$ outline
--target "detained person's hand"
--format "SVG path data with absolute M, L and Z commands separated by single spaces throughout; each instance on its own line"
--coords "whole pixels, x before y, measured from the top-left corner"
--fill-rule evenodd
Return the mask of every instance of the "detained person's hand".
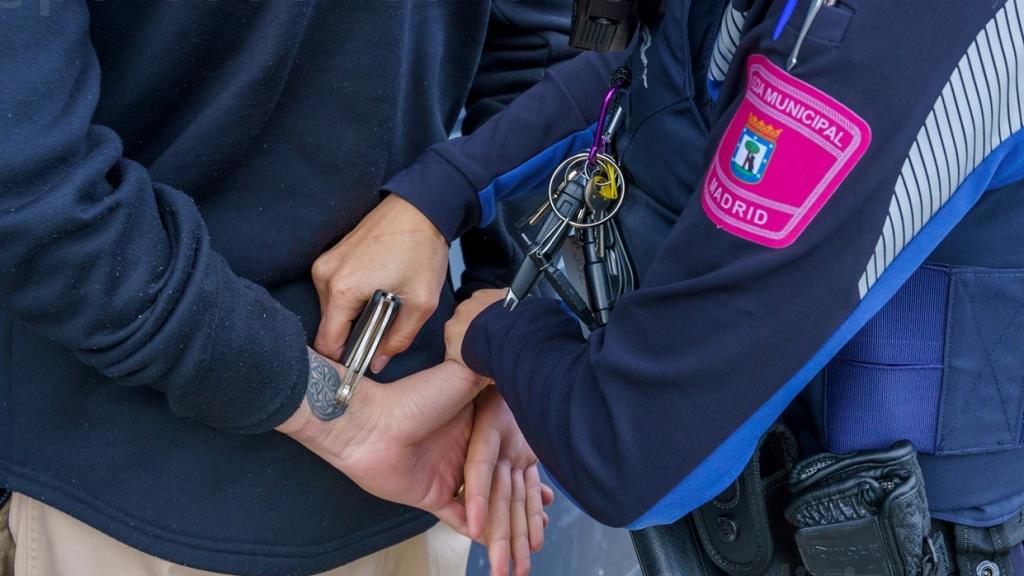
M 350 478 L 368 492 L 381 498 L 429 511 L 463 534 L 468 534 L 465 507 L 455 494 L 463 482 L 465 460 L 473 424 L 473 399 L 482 387 L 481 377 L 450 360 L 385 386 L 364 377 L 359 383 L 346 410 L 340 416 L 334 402 L 334 396 L 345 368 L 310 350 L 310 374 L 306 400 L 292 417 L 278 428 L 304 445 Z
M 317 259 L 312 268 L 312 277 L 319 296 L 322 318 L 313 348 L 330 359 L 338 359 L 353 323 L 378 288 L 397 294 L 403 303 L 394 323 L 385 335 L 369 369 L 379 373 L 390 358 L 406 350 L 412 343 L 416 335 L 435 310 L 448 270 L 448 246 L 444 237 L 428 218 L 410 203 L 396 195 L 390 195 L 363 219 L 360 224 L 332 248 Z
M 508 407 L 495 388 L 488 388 L 477 397 L 475 421 L 465 466 L 465 501 L 470 535 L 487 546 L 492 576 L 507 576 L 511 558 L 515 576 L 527 575 L 530 570 L 530 554 L 541 549 L 548 520 L 543 508 L 553 501 L 554 495 L 550 488 L 541 483 L 536 456 L 527 444 Z
M 460 304 L 455 311 L 452 317 L 445 325 L 446 358 L 457 362 L 465 365 L 462 355 L 462 346 L 466 332 L 474 319 L 486 308 L 492 304 L 507 297 L 508 289 L 485 289 L 474 292 L 472 296 Z

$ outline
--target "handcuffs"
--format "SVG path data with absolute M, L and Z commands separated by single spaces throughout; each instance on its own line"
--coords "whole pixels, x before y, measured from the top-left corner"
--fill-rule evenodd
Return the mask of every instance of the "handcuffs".
M 335 404 L 347 408 L 357 386 L 369 365 L 385 333 L 397 315 L 401 304 L 400 298 L 395 294 L 382 290 L 377 290 L 363 309 L 348 338 L 340 362 L 346 369 L 335 396 Z

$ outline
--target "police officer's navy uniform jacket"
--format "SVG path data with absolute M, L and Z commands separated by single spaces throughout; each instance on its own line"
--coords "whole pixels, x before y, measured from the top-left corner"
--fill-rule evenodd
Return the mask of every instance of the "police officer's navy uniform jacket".
M 324 571 L 422 532 L 437 520 L 427 514 L 374 499 L 296 443 L 270 430 L 296 411 L 307 383 L 306 343 L 315 334 L 320 312 L 308 271 L 314 259 L 355 225 L 376 202 L 379 185 L 432 144 L 445 140 L 472 90 L 468 121 L 475 123 L 539 79 L 547 63 L 569 56 L 565 43 L 570 4 L 565 1 L 432 1 L 104 2 L 24 0 L 0 6 L 0 484 L 44 501 L 145 552 L 205 570 L 254 574 L 302 574 Z M 412 350 L 388 366 L 386 380 L 435 364 L 443 357 L 441 321 L 451 310 L 451 294 L 445 293 L 437 320 L 429 322 Z
M 626 58 L 633 70 L 627 121 L 615 149 L 631 184 L 621 222 L 644 277 L 640 289 L 621 297 L 608 324 L 585 340 L 577 323 L 554 300 L 530 297 L 511 313 L 496 303 L 472 322 L 461 351 L 471 368 L 494 377 L 532 446 L 563 489 L 592 516 L 611 525 L 641 527 L 673 521 L 722 492 L 744 468 L 762 434 L 806 386 L 822 449 L 876 449 L 908 437 L 920 452 L 933 517 L 974 526 L 991 526 L 1015 515 L 1024 503 L 1024 361 L 1021 356 L 1024 321 L 1024 203 L 1024 1 L 845 1 L 822 7 L 790 70 L 786 68 L 810 2 L 800 0 L 787 18 L 785 1 L 730 2 L 670 1 L 662 19 L 643 28 L 629 55 L 587 55 L 552 71 L 545 80 L 471 137 L 440 145 L 385 187 L 413 201 L 450 237 L 494 215 L 494 203 L 543 186 L 559 160 L 589 146 L 609 74 Z

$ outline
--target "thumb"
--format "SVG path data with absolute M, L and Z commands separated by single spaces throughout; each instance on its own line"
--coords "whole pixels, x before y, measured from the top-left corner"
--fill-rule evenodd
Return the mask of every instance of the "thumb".
M 440 520 L 444 522 L 461 535 L 471 538 L 466 521 L 466 512 L 462 503 L 454 500 L 432 513 Z

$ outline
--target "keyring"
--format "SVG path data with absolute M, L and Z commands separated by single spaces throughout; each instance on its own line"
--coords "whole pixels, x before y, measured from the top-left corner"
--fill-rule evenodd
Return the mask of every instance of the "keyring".
M 548 203 L 555 216 L 572 227 L 579 229 L 591 228 L 599 226 L 611 220 L 621 208 L 626 191 L 626 184 L 621 169 L 612 157 L 604 153 L 596 154 L 597 162 L 605 162 L 614 167 L 616 184 L 619 191 L 619 196 L 614 206 L 604 217 L 597 221 L 588 223 L 578 222 L 561 214 L 555 204 L 555 180 L 561 174 L 563 184 L 567 182 L 567 178 L 577 163 L 584 162 L 582 173 L 588 180 L 588 187 L 592 177 L 589 172 L 593 164 L 589 160 L 590 152 L 581 152 L 567 159 L 560 164 L 553 173 L 549 181 L 548 198 Z

